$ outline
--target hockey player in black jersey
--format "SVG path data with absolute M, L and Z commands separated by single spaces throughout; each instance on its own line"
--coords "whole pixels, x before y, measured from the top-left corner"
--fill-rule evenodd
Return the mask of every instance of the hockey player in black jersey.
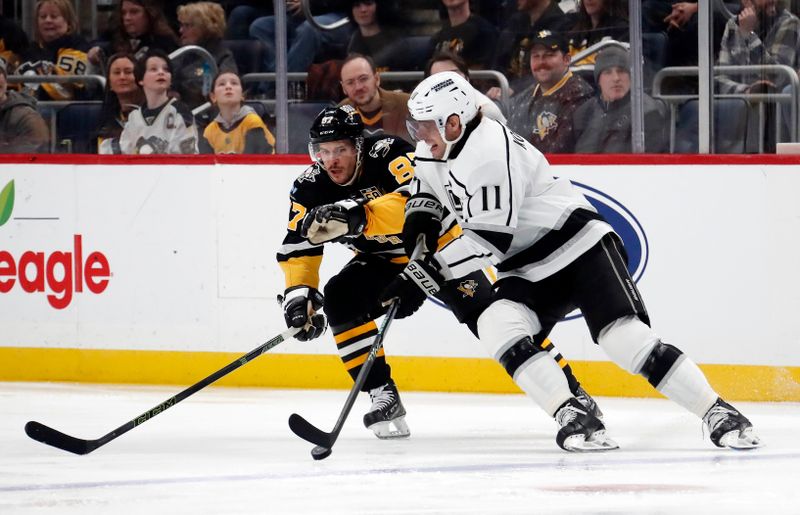
M 444 247 L 434 257 L 415 263 L 434 277 L 441 275 L 442 280 L 494 264 L 499 272 L 493 302 L 481 314 L 477 324 L 481 341 L 495 355 L 517 354 L 515 364 L 518 383 L 559 425 L 556 443 L 566 451 L 611 450 L 602 421 L 586 411 L 574 398 L 554 362 L 532 345 L 573 309 L 580 308 L 593 339 L 620 368 L 642 375 L 660 392 L 703 420 L 715 446 L 742 449 L 758 447 L 761 443 L 748 419 L 717 395 L 697 365 L 677 347 L 664 343 L 650 326 L 649 316 L 640 294 L 627 269 L 625 249 L 611 226 L 567 179 L 552 177 L 545 157 L 528 142 L 497 121 L 483 118 L 478 110 L 473 88 L 459 74 L 444 72 L 423 80 L 409 98 L 410 132 L 417 141 L 416 166 L 409 205 L 417 199 L 440 202 L 455 214 L 465 234 L 461 239 L 471 248 L 468 260 Z M 415 241 L 420 234 L 436 234 L 436 219 L 415 220 L 408 216 L 402 234 L 405 241 Z M 387 299 L 409 282 L 399 275 L 382 297 Z
M 408 263 L 400 235 L 406 196 L 402 190 L 413 178 L 413 147 L 402 139 L 382 136 L 364 137 L 361 116 L 349 105 L 323 109 L 311 127 L 309 149 L 314 163 L 296 179 L 291 190 L 288 230 L 276 257 L 287 279 L 282 308 L 288 326 L 305 328 L 298 338 L 308 340 L 319 336 L 325 331 L 326 319 L 317 310 L 323 308 L 330 324 L 340 357 L 354 380 L 378 331 L 375 320 L 387 311 L 378 298 L 386 286 Z M 380 438 L 407 437 L 410 433 L 404 419 L 406 413 L 392 378 L 390 367 L 381 348 L 364 386 L 374 401 L 363 422 Z M 477 334 L 477 318 L 488 302 L 492 283 L 482 269 L 446 282 L 437 297 L 448 305 L 457 319 Z M 342 242 L 356 252 L 355 256 L 324 286 L 324 297 L 320 292 L 319 270 L 325 242 Z M 562 363 L 572 391 L 594 412 L 600 414 L 596 404 L 580 386 L 566 363 L 548 340 L 539 345 Z M 415 312 L 425 300 L 425 294 L 413 286 L 400 293 L 397 318 L 407 317 Z M 441 247 L 459 239 L 461 230 L 450 213 L 442 213 L 444 222 L 431 245 Z

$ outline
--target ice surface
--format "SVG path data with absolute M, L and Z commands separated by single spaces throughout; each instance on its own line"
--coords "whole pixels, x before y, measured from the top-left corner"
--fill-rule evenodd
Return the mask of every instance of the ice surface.
M 714 448 L 702 432 L 700 420 L 666 400 L 599 398 L 610 435 L 623 447 L 619 450 L 601 454 L 568 454 L 557 448 L 554 439 L 556 425 L 524 396 L 413 393 L 401 391 L 412 436 L 408 440 L 380 441 L 361 425 L 361 416 L 370 404 L 366 395 L 359 399 L 331 455 L 324 461 L 314 461 L 309 454 L 313 446 L 292 434 L 286 422 L 292 412 L 299 413 L 324 430 L 331 430 L 345 399 L 346 391 L 208 388 L 88 455 L 76 456 L 29 439 L 22 429 L 27 420 L 36 420 L 79 438 L 97 438 L 177 393 L 181 388 L 0 382 L 0 513 L 104 514 L 137 513 L 159 514 L 338 513 L 346 514 L 467 513 L 800 513 L 800 406 L 796 403 L 734 403 L 752 420 L 767 446 L 759 450 L 739 452 Z

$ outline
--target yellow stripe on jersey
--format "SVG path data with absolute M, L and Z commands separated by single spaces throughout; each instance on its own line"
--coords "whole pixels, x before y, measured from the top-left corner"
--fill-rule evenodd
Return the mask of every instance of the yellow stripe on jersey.
M 285 275 L 285 281 L 286 289 L 293 286 L 304 285 L 319 289 L 319 270 L 322 260 L 322 255 L 318 256 L 308 256 L 294 257 L 284 261 L 279 261 L 279 264 Z
M 374 321 L 370 321 L 362 325 L 334 335 L 334 339 L 337 345 L 349 339 L 351 339 L 366 333 L 373 330 L 377 330 L 377 325 Z
M 365 204 L 366 220 L 366 225 L 364 231 L 364 236 L 387 235 L 398 234 L 402 232 L 404 217 L 404 210 L 406 198 L 398 192 L 392 192 L 374 199 Z
M 69 48 L 63 48 L 58 51 L 56 62 L 54 68 L 54 74 L 59 75 L 67 76 L 86 75 L 88 64 L 87 54 L 80 50 Z M 43 83 L 42 87 L 53 100 L 71 100 L 75 94 L 75 89 L 85 88 L 85 84 L 81 83 L 70 83 L 66 84 L 52 83 Z
M 368 349 L 365 349 L 365 353 L 354 358 L 344 363 L 346 369 L 350 370 L 363 364 L 366 360 L 369 354 Z M 385 352 L 382 346 L 377 353 L 375 358 L 385 357 Z
M 237 124 L 230 130 L 226 131 L 216 120 L 209 124 L 204 130 L 203 135 L 209 143 L 215 154 L 243 154 L 245 150 L 246 140 L 247 133 L 251 130 L 256 129 L 260 129 L 265 139 L 274 150 L 275 143 L 275 139 L 265 125 L 262 119 L 256 113 L 249 113 Z
M 460 225 L 456 224 L 449 230 L 444 234 L 439 237 L 438 242 L 438 250 L 442 249 L 446 245 L 455 239 L 462 235 L 463 231 Z

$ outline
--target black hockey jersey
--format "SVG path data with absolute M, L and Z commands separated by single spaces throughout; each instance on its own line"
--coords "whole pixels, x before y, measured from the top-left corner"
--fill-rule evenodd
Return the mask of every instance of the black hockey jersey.
M 16 72 L 19 75 L 87 75 L 88 63 L 87 57 L 88 45 L 85 39 L 76 34 L 67 34 L 51 42 L 41 45 L 35 43 L 30 46 Z M 86 85 L 82 83 L 29 83 L 24 86 L 41 100 L 71 100 L 78 99 L 85 95 Z
M 390 137 L 367 137 L 364 142 L 362 170 L 357 179 L 350 185 L 342 186 L 333 182 L 319 163 L 315 163 L 300 175 L 293 184 L 290 194 L 291 203 L 287 233 L 277 255 L 277 259 L 285 274 L 287 287 L 304 284 L 318 289 L 319 284 L 319 272 L 324 245 L 314 245 L 300 235 L 303 217 L 315 207 L 347 199 L 366 199 L 367 223 L 363 234 L 356 237 L 345 238 L 342 242 L 355 251 L 383 255 L 388 259 L 406 259 L 400 234 L 402 230 L 405 199 L 397 190 L 408 183 L 413 176 L 413 147 L 402 139 Z

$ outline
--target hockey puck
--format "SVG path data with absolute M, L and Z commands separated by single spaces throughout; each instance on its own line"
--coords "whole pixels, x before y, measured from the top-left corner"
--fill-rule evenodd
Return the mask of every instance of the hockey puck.
M 326 458 L 331 455 L 332 449 L 320 446 L 316 446 L 311 452 L 312 457 L 316 460 L 321 460 Z

